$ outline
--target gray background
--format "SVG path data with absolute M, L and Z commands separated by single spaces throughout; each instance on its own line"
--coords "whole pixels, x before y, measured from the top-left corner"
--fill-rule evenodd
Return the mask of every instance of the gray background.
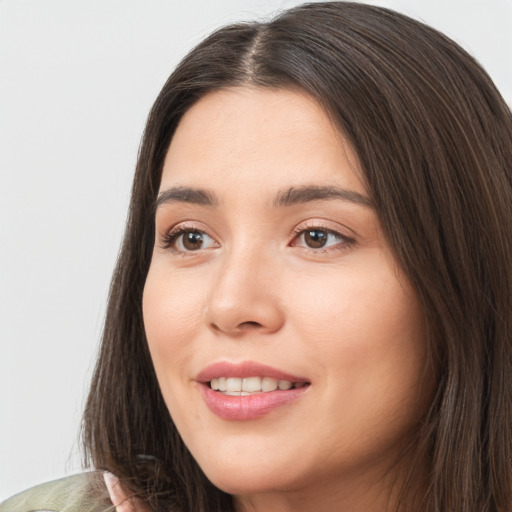
M 300 3 L 296 1 L 220 0 L 173 1 L 155 0 L 0 0 L 0 500 L 31 485 L 78 471 L 81 465 L 76 441 L 81 410 L 102 326 L 109 281 L 121 237 L 139 140 L 149 108 L 168 75 L 187 50 L 215 28 L 230 21 L 263 16 Z M 388 6 L 428 22 L 454 38 L 479 59 L 487 69 L 510 104 L 512 99 L 512 0 L 391 0 L 368 2 Z

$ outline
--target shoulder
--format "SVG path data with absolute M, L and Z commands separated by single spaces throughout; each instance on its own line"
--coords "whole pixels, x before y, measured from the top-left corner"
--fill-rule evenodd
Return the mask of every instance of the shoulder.
M 22 492 L 0 504 L 0 512 L 105 512 L 113 510 L 113 506 L 103 482 L 102 472 L 87 472 L 42 484 Z

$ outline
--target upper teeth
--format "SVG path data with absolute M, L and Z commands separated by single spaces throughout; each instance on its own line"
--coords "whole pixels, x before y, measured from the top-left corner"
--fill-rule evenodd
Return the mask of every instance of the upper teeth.
M 287 390 L 293 387 L 299 387 L 301 383 L 293 383 L 289 381 L 276 379 L 268 377 L 250 377 L 246 378 L 224 377 L 217 378 L 213 378 L 210 383 L 212 389 L 223 392 L 226 394 L 234 393 L 239 394 L 242 392 L 252 393 L 259 392 L 267 392 L 274 391 L 278 389 L 283 390 Z

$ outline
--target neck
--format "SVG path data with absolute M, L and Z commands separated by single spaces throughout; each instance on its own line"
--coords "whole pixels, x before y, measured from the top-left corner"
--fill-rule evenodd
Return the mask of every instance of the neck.
M 331 512 L 335 510 L 339 512 L 366 512 L 370 511 L 389 512 L 414 512 L 420 509 L 417 499 L 420 495 L 420 490 L 424 488 L 424 475 L 401 474 L 395 470 L 391 471 L 387 467 L 387 471 L 375 467 L 368 471 L 363 471 L 359 474 L 352 471 L 349 476 L 341 476 L 330 482 L 323 480 L 303 482 L 295 488 L 283 491 L 274 491 L 235 496 L 236 512 L 266 512 L 270 510 L 274 512 Z M 408 488 L 413 490 L 410 497 L 403 496 L 405 481 Z

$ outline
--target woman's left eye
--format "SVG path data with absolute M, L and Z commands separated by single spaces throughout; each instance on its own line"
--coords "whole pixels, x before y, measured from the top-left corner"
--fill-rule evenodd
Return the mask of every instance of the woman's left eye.
M 303 247 L 312 250 L 319 250 L 333 248 L 337 246 L 342 246 L 347 247 L 354 243 L 354 240 L 334 231 L 322 228 L 307 228 L 298 232 L 291 245 L 295 247 Z

